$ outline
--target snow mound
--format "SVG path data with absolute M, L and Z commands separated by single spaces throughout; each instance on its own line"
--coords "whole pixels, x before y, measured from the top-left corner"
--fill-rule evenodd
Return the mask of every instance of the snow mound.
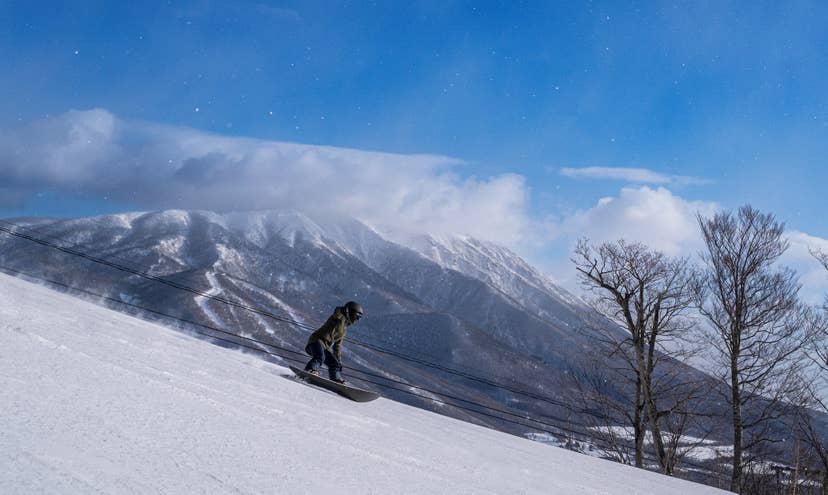
M 367 404 L 357 404 L 286 378 L 287 369 L 238 351 L 221 348 L 169 329 L 133 318 L 0 273 L 0 396 L 0 485 L 5 493 L 183 493 L 510 494 L 714 494 L 722 491 L 608 462 L 454 420 L 384 399 Z

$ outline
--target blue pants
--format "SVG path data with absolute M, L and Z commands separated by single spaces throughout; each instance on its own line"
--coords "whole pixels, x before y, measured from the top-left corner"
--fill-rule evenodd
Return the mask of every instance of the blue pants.
M 320 369 L 323 363 L 328 367 L 329 376 L 331 380 L 341 380 L 341 365 L 334 355 L 319 342 L 315 342 L 307 345 L 305 349 L 306 353 L 312 357 L 305 367 L 305 371 L 316 371 Z

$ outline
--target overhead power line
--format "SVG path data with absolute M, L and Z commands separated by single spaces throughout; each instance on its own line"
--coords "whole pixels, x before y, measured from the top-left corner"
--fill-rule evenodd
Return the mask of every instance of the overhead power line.
M 563 432 L 587 438 L 597 443 L 606 441 L 588 433 L 548 421 L 538 420 L 528 415 L 497 408 L 374 373 L 364 369 L 352 368 L 352 371 L 377 379 L 385 380 L 408 388 L 403 389 L 363 378 L 356 379 L 381 387 L 410 395 L 509 423 L 530 428 L 553 435 L 559 435 Z M 307 330 L 315 330 L 316 327 L 219 296 L 161 277 L 72 248 L 59 245 L 36 236 L 20 232 L 23 228 L 6 220 L 0 222 L 14 226 L 17 230 L 0 226 L 0 232 L 49 248 L 180 290 Z M 0 267 L 9 272 L 20 274 L 115 303 L 181 322 L 193 326 L 201 327 L 242 340 L 242 342 L 200 332 L 210 338 L 239 346 L 285 360 L 300 363 L 306 362 L 250 345 L 256 344 L 291 354 L 304 356 L 304 354 L 272 343 L 265 342 L 191 320 L 181 318 L 162 312 L 59 282 L 46 279 L 8 267 Z M 463 371 L 441 365 L 422 359 L 413 357 L 352 338 L 345 339 L 356 345 L 410 362 L 494 387 L 572 410 L 572 406 L 561 401 L 523 390 Z M 415 393 L 411 389 L 471 405 L 478 409 Z M 609 417 L 585 410 L 573 412 L 590 415 L 608 421 L 613 421 Z M 568 422 L 564 419 L 548 415 L 549 420 Z M 507 415 L 520 420 L 505 418 L 491 413 Z M 708 467 L 684 463 L 702 469 Z M 521 421 L 534 423 L 540 427 L 527 424 Z M 615 448 L 605 444 L 602 448 Z M 552 431 L 543 427 L 557 429 Z
M 144 271 L 105 259 L 74 248 L 65 247 L 35 236 L 17 231 L 0 225 L 0 232 L 4 233 L 96 263 L 205 298 L 307 330 L 312 331 L 319 327 L 301 322 L 213 294 L 160 276 L 152 275 Z M 413 357 L 350 337 L 346 337 L 345 341 L 374 351 L 396 357 L 403 360 L 506 391 L 567 409 L 572 409 L 571 405 L 559 400 L 509 385 L 464 371 L 438 364 L 425 359 Z M 596 415 L 593 411 L 580 410 L 581 414 Z M 20 227 L 11 222 L 1 221 L 9 225 Z M 607 420 L 610 418 L 603 417 L 598 419 Z
M 6 266 L 0 265 L 0 269 L 12 274 L 21 275 L 93 297 L 173 320 L 185 324 L 203 328 L 230 336 L 244 342 L 240 342 L 215 335 L 199 332 L 200 334 L 212 339 L 239 346 L 285 360 L 303 364 L 307 362 L 307 356 L 302 352 L 295 351 L 279 345 L 262 341 L 189 319 L 179 317 L 163 312 L 84 289 L 79 288 L 54 280 L 44 278 Z M 525 414 L 516 413 L 459 397 L 454 395 L 417 385 L 359 368 L 349 368 L 349 371 L 354 372 L 377 379 L 383 380 L 415 390 L 420 390 L 426 393 L 466 403 L 473 406 L 540 424 L 546 426 L 566 430 L 558 425 L 535 419 Z M 356 377 L 358 380 L 374 384 L 380 387 L 414 395 L 418 397 L 452 406 L 457 405 L 420 394 L 414 394 L 409 390 L 392 387 L 386 384 L 363 378 Z M 251 343 L 279 350 L 284 353 L 302 356 L 306 359 L 299 359 L 272 352 L 260 347 L 251 347 Z M 515 422 L 505 418 L 486 414 L 478 410 L 457 406 L 468 411 L 484 414 L 495 419 L 511 422 Z M 588 436 L 585 432 L 570 430 L 570 433 Z M 562 421 L 568 421 L 562 418 L 551 417 L 551 419 Z M 533 426 L 520 423 L 515 423 L 527 427 L 534 428 Z
M 569 434 L 588 439 L 597 446 L 609 450 L 615 450 L 617 446 L 584 430 L 580 430 L 551 421 L 570 423 L 565 419 L 552 416 L 543 421 L 525 414 L 515 413 L 443 392 L 416 385 L 358 368 L 348 368 L 351 371 L 406 387 L 400 388 L 370 379 L 355 377 L 359 381 L 372 384 L 383 389 L 399 392 L 432 402 L 444 405 L 492 419 L 519 426 L 555 436 Z M 21 275 L 76 292 L 166 318 L 195 327 L 200 327 L 242 340 L 242 342 L 192 329 L 198 333 L 208 338 L 243 348 L 283 360 L 301 364 L 307 361 L 305 354 L 271 343 L 264 342 L 209 325 L 180 317 L 84 289 L 79 288 L 54 280 L 41 277 L 6 266 L 0 265 L 0 269 L 12 274 Z M 306 359 L 286 356 L 251 344 L 257 344 L 278 350 L 285 353 L 302 356 Z M 708 467 L 685 462 L 685 464 L 701 469 Z M 646 460 L 657 464 L 657 459 L 645 456 Z M 416 389 L 432 396 L 415 393 Z M 450 401 L 456 401 L 469 404 L 465 406 Z M 516 419 L 496 415 L 503 414 Z M 438 400 L 433 396 L 444 397 Z

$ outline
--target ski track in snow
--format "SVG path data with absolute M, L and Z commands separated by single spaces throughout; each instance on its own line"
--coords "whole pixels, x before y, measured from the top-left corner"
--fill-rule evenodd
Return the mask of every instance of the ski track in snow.
M 200 296 L 195 296 L 194 299 L 196 303 L 211 322 L 218 328 L 225 328 L 222 320 L 213 310 L 209 308 L 210 299 L 208 297 Z M 219 283 L 212 271 L 206 271 L 206 276 L 211 288 L 204 292 L 210 296 L 219 295 L 222 291 Z
M 578 454 L 441 416 L 384 399 L 365 404 L 355 403 L 280 376 L 290 374 L 286 369 L 238 351 L 221 348 L 179 332 L 118 313 L 0 273 L 0 397 L 0 492 L 14 494 L 45 493 L 191 494 L 216 493 L 251 494 L 537 494 L 700 495 L 726 492 Z

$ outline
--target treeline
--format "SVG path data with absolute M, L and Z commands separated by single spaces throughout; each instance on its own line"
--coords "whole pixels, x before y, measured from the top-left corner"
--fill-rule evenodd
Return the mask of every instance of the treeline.
M 608 454 L 640 468 L 653 467 L 668 475 L 692 472 L 693 454 L 712 453 L 713 436 L 732 439 L 731 445 L 709 460 L 707 467 L 714 469 L 725 459 L 724 487 L 738 493 L 828 493 L 828 405 L 822 399 L 828 375 L 828 298 L 822 307 L 805 304 L 799 297 L 800 285 L 797 273 L 778 262 L 789 247 L 782 222 L 749 206 L 696 219 L 705 249 L 696 257 L 672 257 L 640 243 L 623 241 L 594 243 L 582 238 L 574 252 L 573 261 L 595 313 L 616 323 L 622 328 L 596 321 L 589 330 L 598 336 L 593 368 L 574 379 L 587 406 L 617 420 L 617 425 L 594 425 L 607 444 L 618 446 Z M 828 270 L 828 254 L 814 249 L 811 254 Z M 680 363 L 698 364 L 707 374 L 691 372 Z M 712 432 L 711 424 L 727 425 L 725 432 Z

